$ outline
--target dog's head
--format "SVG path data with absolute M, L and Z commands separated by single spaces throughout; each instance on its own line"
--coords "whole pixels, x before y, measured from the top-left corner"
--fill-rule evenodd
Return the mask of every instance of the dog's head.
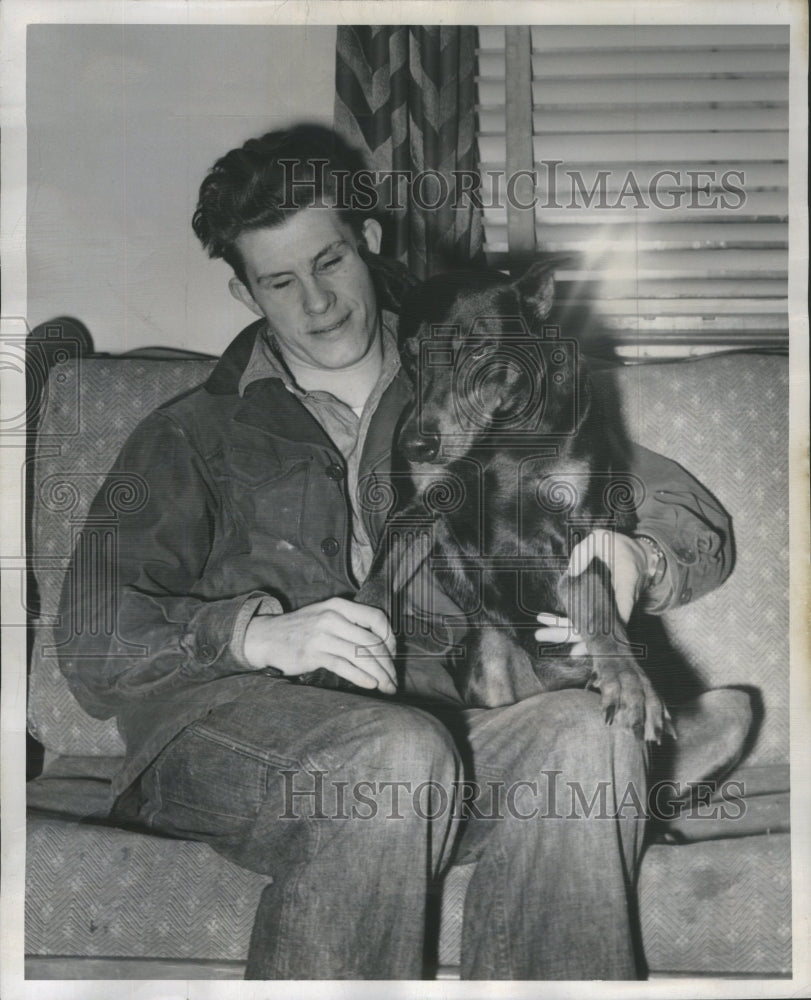
M 537 444 L 540 436 L 560 437 L 574 433 L 580 419 L 580 365 L 575 341 L 563 339 L 556 328 L 545 324 L 554 300 L 554 277 L 551 263 L 536 264 L 517 280 L 493 272 L 467 272 L 434 277 L 410 293 L 403 306 L 400 324 L 400 354 L 415 386 L 415 404 L 399 435 L 399 449 L 412 466 L 438 468 L 479 448 L 527 442 Z

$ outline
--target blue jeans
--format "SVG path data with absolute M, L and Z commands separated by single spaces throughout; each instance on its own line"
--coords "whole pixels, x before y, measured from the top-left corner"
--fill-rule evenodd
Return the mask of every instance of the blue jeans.
M 250 696 L 218 708 L 177 736 L 141 777 L 141 818 L 157 831 L 203 840 L 241 866 L 274 877 L 260 899 L 250 944 L 246 979 L 418 979 L 422 977 L 430 892 L 452 861 L 478 860 L 465 902 L 461 976 L 473 979 L 631 979 L 637 976 L 633 944 L 635 872 L 644 830 L 645 746 L 623 729 L 606 726 L 595 694 L 572 690 L 539 695 L 515 705 L 489 710 L 460 710 L 441 721 L 432 712 L 386 699 L 268 680 L 266 697 Z

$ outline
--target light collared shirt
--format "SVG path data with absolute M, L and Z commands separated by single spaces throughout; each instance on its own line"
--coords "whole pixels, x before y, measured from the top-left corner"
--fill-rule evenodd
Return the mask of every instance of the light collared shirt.
M 359 512 L 360 506 L 357 493 L 360 461 L 369 425 L 383 394 L 395 378 L 400 368 L 400 361 L 396 338 L 397 318 L 393 313 L 382 311 L 381 326 L 383 356 L 380 375 L 359 415 L 347 404 L 328 391 L 318 390 L 306 391 L 297 384 L 284 362 L 274 337 L 266 327 L 265 334 L 256 337 L 250 359 L 240 379 L 238 388 L 241 396 L 252 382 L 269 377 L 279 378 L 290 392 L 295 395 L 318 422 L 345 459 L 347 468 L 347 490 L 352 516 L 352 536 L 350 550 L 352 572 L 358 585 L 363 582 L 371 565 L 374 549 Z

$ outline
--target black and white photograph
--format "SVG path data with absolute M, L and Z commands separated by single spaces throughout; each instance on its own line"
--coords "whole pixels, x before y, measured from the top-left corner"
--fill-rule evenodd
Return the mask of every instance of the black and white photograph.
M 10 1000 L 128 996 L 167 1000 L 317 996 L 524 997 L 791 997 L 811 989 L 807 949 L 811 890 L 808 241 L 807 200 L 807 8 L 798 2 L 641 3 L 65 2 L 2 4 L 2 553 L 2 995 Z

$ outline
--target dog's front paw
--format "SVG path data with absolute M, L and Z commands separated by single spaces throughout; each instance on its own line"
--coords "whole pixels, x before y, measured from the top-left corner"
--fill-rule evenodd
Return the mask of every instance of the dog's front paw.
M 669 713 L 648 678 L 634 661 L 624 657 L 610 658 L 595 656 L 589 686 L 599 690 L 607 724 L 617 724 L 629 728 L 638 738 L 659 743 L 663 734 L 673 734 Z

